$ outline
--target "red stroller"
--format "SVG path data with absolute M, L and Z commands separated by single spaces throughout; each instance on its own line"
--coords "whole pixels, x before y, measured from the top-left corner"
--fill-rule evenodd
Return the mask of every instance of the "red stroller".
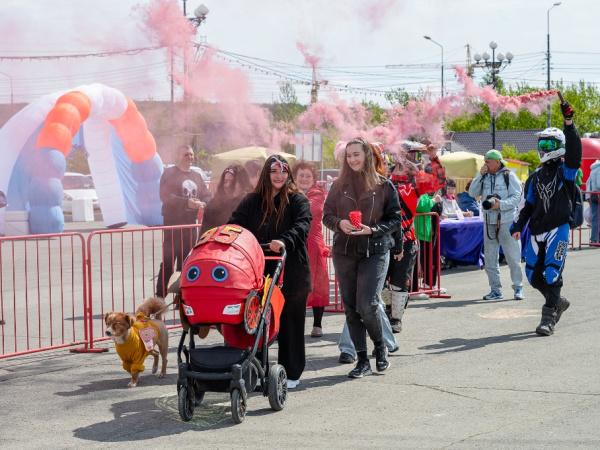
M 265 257 L 263 248 L 268 248 L 268 244 L 261 246 L 249 230 L 234 225 L 225 225 L 206 231 L 185 260 L 180 283 L 182 311 L 190 322 L 189 347 L 185 346 L 186 330 L 182 334 L 177 352 L 179 371 L 179 378 L 177 384 L 179 413 L 184 421 L 189 421 L 193 416 L 195 406 L 200 404 L 206 392 L 229 392 L 231 396 L 232 416 L 235 423 L 241 423 L 245 417 L 248 393 L 258 388 L 268 397 L 272 409 L 278 411 L 284 408 L 287 397 L 287 376 L 283 366 L 276 364 L 270 368 L 268 360 L 268 346 L 277 335 L 284 299 L 279 287 L 273 280 L 279 280 L 284 266 L 285 251 L 278 257 Z M 226 345 L 196 347 L 194 338 L 199 326 L 219 325 Z M 273 274 L 264 276 L 265 259 L 277 260 Z M 260 360 L 256 355 L 261 349 Z

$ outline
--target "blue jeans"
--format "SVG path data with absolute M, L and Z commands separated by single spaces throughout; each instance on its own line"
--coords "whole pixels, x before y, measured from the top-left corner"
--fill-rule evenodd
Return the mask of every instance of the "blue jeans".
M 598 243 L 599 241 L 598 216 L 598 210 L 600 206 L 600 202 L 599 204 L 590 203 L 591 222 L 591 226 L 590 243 Z
M 380 295 L 385 279 L 383 278 L 378 287 L 379 305 L 378 305 L 381 321 L 383 342 L 389 350 L 393 350 L 397 347 L 397 343 L 393 333 L 386 313 L 385 312 L 385 306 Z M 338 347 L 340 351 L 351 355 L 356 359 L 357 356 L 355 348 L 350 335 L 347 323 L 345 322 L 339 342 Z M 387 273 L 389 262 L 389 252 L 384 269 L 384 273 Z

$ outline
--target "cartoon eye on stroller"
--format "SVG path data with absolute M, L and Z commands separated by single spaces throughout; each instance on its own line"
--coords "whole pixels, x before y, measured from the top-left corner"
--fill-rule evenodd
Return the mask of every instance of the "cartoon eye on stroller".
M 185 346 L 186 330 L 182 334 L 177 352 L 179 371 L 177 386 L 179 412 L 182 419 L 188 422 L 193 416 L 194 408 L 200 404 L 206 392 L 230 392 L 233 420 L 240 424 L 245 418 L 248 393 L 258 389 L 269 398 L 271 409 L 279 411 L 284 408 L 287 397 L 287 375 L 283 366 L 276 364 L 270 368 L 268 357 L 268 346 L 277 335 L 284 299 L 276 280 L 280 279 L 286 257 L 284 249 L 281 256 L 265 257 L 263 247 L 268 249 L 268 244 L 261 246 L 249 230 L 233 225 L 225 225 L 206 231 L 185 260 L 180 283 L 181 293 L 181 311 L 190 323 L 189 336 L 189 346 Z M 196 346 L 194 340 L 200 326 L 219 325 L 226 344 L 221 346 Z M 272 260 L 275 267 L 272 274 L 264 276 L 265 260 Z

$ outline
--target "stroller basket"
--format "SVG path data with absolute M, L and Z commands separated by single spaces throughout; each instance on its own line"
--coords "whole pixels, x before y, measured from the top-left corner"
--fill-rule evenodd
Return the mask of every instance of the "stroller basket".
M 231 371 L 231 367 L 235 364 L 240 364 L 248 355 L 250 351 L 228 347 L 220 346 L 198 349 L 194 349 L 190 351 L 190 363 L 192 370 L 199 372 L 204 372 L 223 373 Z

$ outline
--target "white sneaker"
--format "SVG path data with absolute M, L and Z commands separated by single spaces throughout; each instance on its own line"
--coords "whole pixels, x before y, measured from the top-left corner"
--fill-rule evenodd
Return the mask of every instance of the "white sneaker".
M 439 290 L 440 292 L 438 293 L 442 294 L 446 294 L 447 292 L 448 291 L 444 288 L 440 287 Z M 424 284 L 424 286 L 428 291 L 430 288 L 431 287 L 427 284 Z M 431 289 L 437 289 L 437 286 L 435 286 Z
M 427 300 L 430 298 L 428 294 L 424 293 L 418 293 L 416 294 L 410 295 L 409 300 Z
M 289 389 L 293 389 L 297 387 L 300 383 L 300 380 L 292 380 L 288 379 L 287 382 L 287 388 Z

